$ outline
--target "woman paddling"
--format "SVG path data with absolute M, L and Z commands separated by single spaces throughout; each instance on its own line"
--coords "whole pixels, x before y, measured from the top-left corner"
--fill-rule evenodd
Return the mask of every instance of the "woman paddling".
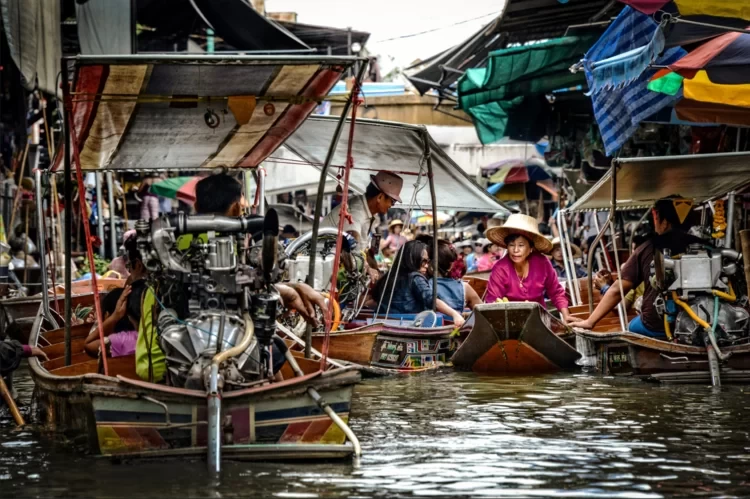
M 570 316 L 565 292 L 558 279 L 557 275 L 550 262 L 542 253 L 548 253 L 552 248 L 552 243 L 539 233 L 536 220 L 532 217 L 514 213 L 502 227 L 495 227 L 487 230 L 486 237 L 500 246 L 508 249 L 506 255 L 495 264 L 490 275 L 485 301 L 489 303 L 504 299 L 514 302 L 536 302 L 545 307 L 545 293 L 562 315 L 563 320 L 567 322 Z

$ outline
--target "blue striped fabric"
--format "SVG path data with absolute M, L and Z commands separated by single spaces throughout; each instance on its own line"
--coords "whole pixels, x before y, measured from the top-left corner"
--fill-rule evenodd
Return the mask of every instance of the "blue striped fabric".
M 682 98 L 681 93 L 673 97 L 647 90 L 647 83 L 656 70 L 650 69 L 645 71 L 638 77 L 628 82 L 614 82 L 610 85 L 595 84 L 591 69 L 594 63 L 646 46 L 654 40 L 654 31 L 661 28 L 650 17 L 626 6 L 602 36 L 587 53 L 584 59 L 584 67 L 589 88 L 597 89 L 591 94 L 595 117 L 598 123 L 607 155 L 612 156 L 633 135 L 642 121 L 667 106 Z M 655 61 L 655 65 L 669 65 L 687 54 L 681 47 L 675 47 L 666 51 Z M 621 74 L 629 74 L 628 69 L 624 68 Z M 622 64 L 627 64 L 629 59 L 625 58 Z

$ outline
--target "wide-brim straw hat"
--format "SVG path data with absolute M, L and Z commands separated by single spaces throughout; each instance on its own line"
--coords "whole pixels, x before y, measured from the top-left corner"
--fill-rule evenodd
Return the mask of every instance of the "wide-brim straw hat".
M 570 243 L 573 253 L 573 258 L 575 259 L 582 258 L 582 251 L 580 247 L 572 243 Z M 551 240 L 552 248 L 553 250 L 555 246 L 560 246 L 561 242 L 559 237 L 556 237 Z
M 402 220 L 398 219 L 394 219 L 389 223 L 388 228 L 390 229 L 396 226 L 403 226 L 404 224 L 404 222 Z
M 504 248 L 506 247 L 505 240 L 508 236 L 515 234 L 523 235 L 532 242 L 535 249 L 542 253 L 549 253 L 552 248 L 552 243 L 539 232 L 538 225 L 536 219 L 530 216 L 521 214 L 511 214 L 505 224 L 501 227 L 493 227 L 486 230 L 485 235 L 489 240 Z

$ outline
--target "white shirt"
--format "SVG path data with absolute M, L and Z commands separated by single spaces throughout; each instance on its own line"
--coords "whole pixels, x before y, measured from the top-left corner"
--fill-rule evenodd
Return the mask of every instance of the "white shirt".
M 374 224 L 375 218 L 370 211 L 369 207 L 364 196 L 355 196 L 349 199 L 348 206 L 348 211 L 352 218 L 351 224 L 348 219 L 344 219 L 344 232 L 356 232 L 358 241 L 361 244 L 368 242 L 371 229 Z M 328 227 L 338 228 L 341 205 L 339 205 L 330 212 L 324 219 L 321 226 Z

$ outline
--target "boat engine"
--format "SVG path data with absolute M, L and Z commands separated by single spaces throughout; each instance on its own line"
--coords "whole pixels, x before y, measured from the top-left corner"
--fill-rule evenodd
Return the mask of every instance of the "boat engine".
M 687 345 L 704 346 L 706 329 L 702 323 L 711 325 L 715 339 L 719 345 L 729 346 L 750 341 L 750 315 L 746 309 L 747 297 L 736 297 L 731 282 L 732 277 L 736 274 L 741 257 L 736 251 L 730 249 L 712 248 L 700 245 L 691 245 L 686 253 L 677 258 L 664 257 L 664 273 L 666 289 L 664 299 L 667 303 L 672 302 L 675 306 L 666 308 L 673 318 L 672 333 L 676 342 Z M 678 300 L 689 306 L 690 313 L 672 299 L 675 291 Z
M 254 329 L 254 338 L 242 353 L 221 363 L 219 379 L 223 389 L 240 388 L 260 379 L 272 376 L 270 364 L 270 347 L 275 330 L 276 312 L 282 301 L 270 285 L 277 281 L 279 273 L 278 218 L 272 209 L 266 217 L 225 217 L 209 215 L 188 216 L 182 213 L 136 223 L 138 247 L 150 275 L 149 281 L 157 297 L 154 316 L 159 336 L 159 343 L 167 359 L 168 383 L 173 386 L 204 390 L 207 386 L 213 356 L 241 344 L 249 329 Z M 264 235 L 262 244 L 244 244 L 262 231 Z

